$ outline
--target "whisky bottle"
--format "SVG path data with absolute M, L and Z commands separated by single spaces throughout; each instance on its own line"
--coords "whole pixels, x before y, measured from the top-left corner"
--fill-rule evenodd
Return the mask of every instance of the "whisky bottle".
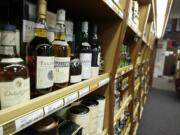
M 52 46 L 47 38 L 47 34 L 46 15 L 46 8 L 47 4 L 45 0 L 39 0 L 38 3 L 38 19 L 35 25 L 34 34 L 35 37 L 33 38 L 27 46 L 27 52 L 26 61 L 29 68 L 30 73 L 31 87 L 31 95 L 32 97 L 36 97 L 49 92 L 52 91 L 53 81 L 54 60 L 54 59 Z
M 80 60 L 82 64 L 82 78 L 83 80 L 88 79 L 92 78 L 91 77 L 91 68 L 92 56 L 92 52 L 91 47 L 88 41 L 88 22 L 82 22 L 82 29 L 80 37 L 81 42 L 80 55 Z
M 30 98 L 30 82 L 28 70 L 22 58 L 17 57 L 16 50 L 15 36 L 16 28 L 14 25 L 5 24 L 0 26 L 1 35 L 0 40 L 0 89 L 1 109 L 4 109 L 12 106 L 29 100 Z
M 71 50 L 68 44 L 65 40 L 65 10 L 61 9 L 57 11 L 57 22 L 55 35 L 55 39 L 52 44 L 53 44 L 53 50 L 55 58 L 55 62 L 54 77 L 54 89 L 59 89 L 64 87 L 68 85 L 69 79 L 70 61 Z
M 89 43 L 91 44 L 92 52 L 92 60 L 91 67 L 92 65 L 91 72 L 91 77 L 94 77 L 99 75 L 100 58 L 101 54 L 101 48 L 98 42 L 97 29 L 97 24 L 91 24 L 90 26 L 89 33 L 90 37 L 89 35 L 90 39 L 89 37 Z

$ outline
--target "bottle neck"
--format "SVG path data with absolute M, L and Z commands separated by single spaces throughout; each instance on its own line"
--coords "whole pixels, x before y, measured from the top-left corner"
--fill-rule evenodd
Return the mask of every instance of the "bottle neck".
M 98 38 L 96 33 L 95 33 L 91 35 L 90 40 L 90 44 L 93 46 L 97 46 L 98 44 Z
M 65 41 L 65 35 L 66 37 L 65 28 L 65 23 L 57 23 L 56 26 L 55 39 L 56 40 Z
M 81 33 L 82 37 L 80 38 L 82 38 L 82 42 L 88 42 L 88 32 L 83 32 Z
M 15 32 L 9 31 L 2 31 L 1 34 L 0 51 L 0 55 L 2 55 L 6 57 L 17 57 L 16 47 Z
M 47 26 L 46 19 L 43 17 L 42 17 L 38 19 L 35 25 L 34 34 L 36 37 L 41 37 L 46 38 L 47 36 Z

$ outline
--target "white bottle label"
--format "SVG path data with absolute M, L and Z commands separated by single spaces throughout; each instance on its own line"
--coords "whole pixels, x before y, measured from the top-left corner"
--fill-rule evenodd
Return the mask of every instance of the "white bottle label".
M 90 53 L 80 53 L 80 60 L 82 64 L 82 79 L 87 79 L 91 78 L 91 68 L 92 54 Z
M 81 82 L 82 78 L 81 74 L 79 75 L 71 75 L 70 78 L 70 83 L 76 83 Z
M 3 45 L 15 46 L 16 42 L 15 37 L 15 32 L 8 31 L 5 31 L 1 32 L 1 42 L 0 40 L 1 43 L 0 44 Z
M 4 46 L 0 46 L 0 54 L 5 55 L 11 55 L 15 54 L 14 49 L 12 46 L 6 46 L 2 45 Z
M 1 63 L 18 63 L 23 62 L 23 59 L 21 58 L 3 58 L 2 60 L 1 58 Z
M 0 135 L 3 135 L 3 127 L 0 127 Z
M 95 77 L 99 75 L 99 67 L 92 67 L 91 70 L 91 77 Z
M 53 78 L 54 62 L 54 57 L 37 56 L 37 66 L 36 73 L 37 71 L 36 75 L 37 73 L 36 78 L 36 88 L 39 89 L 48 88 L 53 86 Z
M 23 20 L 23 42 L 30 42 L 34 36 L 34 31 L 35 23 L 31 21 L 27 20 Z
M 97 65 L 100 66 L 101 57 L 101 53 L 99 51 L 98 56 Z
M 1 90 L 0 94 L 1 104 L 1 109 L 7 108 L 12 106 L 23 102 L 26 101 L 30 100 L 30 80 L 29 78 L 25 79 L 21 78 L 17 78 L 11 82 L 0 82 L 0 86 Z
M 54 71 L 54 82 L 57 83 L 64 83 L 69 81 L 69 77 L 70 63 L 70 57 L 55 57 L 55 63 L 54 68 L 55 66 Z
M 48 33 L 47 37 L 50 42 L 53 42 L 54 40 L 54 32 L 48 32 Z

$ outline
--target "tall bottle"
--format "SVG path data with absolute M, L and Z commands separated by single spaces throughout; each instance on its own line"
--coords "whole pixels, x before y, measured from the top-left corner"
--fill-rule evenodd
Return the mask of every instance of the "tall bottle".
M 46 15 L 47 2 L 44 0 L 38 0 L 38 9 L 37 14 L 38 12 L 38 18 L 36 24 L 35 23 L 34 36 L 35 36 L 27 46 L 27 52 L 26 61 L 30 71 L 31 88 L 32 92 L 31 90 L 32 97 L 35 97 L 40 95 L 45 94 L 51 91 L 52 90 L 53 82 L 53 81 L 54 59 L 52 46 L 47 38 L 47 34 Z
M 15 37 L 16 27 L 13 25 L 6 24 L 4 25 L 0 25 L 1 36 L 0 37 L 0 91 L 1 109 L 7 108 L 14 105 L 21 103 L 30 99 L 30 82 L 28 70 L 23 60 L 24 59 L 19 58 L 16 53 L 16 48 Z
M 97 24 L 92 24 L 90 25 L 89 36 L 90 34 L 89 38 L 90 36 L 89 41 L 90 42 L 92 49 L 92 60 L 91 67 L 92 65 L 91 72 L 91 77 L 94 77 L 99 75 L 100 58 L 101 54 L 101 48 L 98 41 L 97 30 Z
M 82 64 L 82 78 L 83 80 L 88 79 L 92 78 L 91 77 L 91 70 L 92 54 L 91 47 L 88 41 L 88 22 L 82 22 L 82 26 L 81 39 L 80 57 L 80 60 Z
M 59 89 L 64 87 L 68 85 L 69 79 L 70 61 L 71 50 L 68 44 L 65 40 L 65 10 L 61 9 L 57 11 L 57 22 L 55 35 L 55 39 L 52 44 L 53 44 L 53 50 L 55 57 L 55 62 L 54 79 L 54 89 Z

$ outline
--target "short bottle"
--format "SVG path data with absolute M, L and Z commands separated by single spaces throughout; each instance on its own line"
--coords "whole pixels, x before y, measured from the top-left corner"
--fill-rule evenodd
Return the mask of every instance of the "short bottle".
M 89 34 L 89 43 L 91 44 L 92 52 L 92 60 L 91 67 L 92 65 L 91 70 L 91 77 L 95 77 L 99 75 L 100 60 L 101 54 L 101 48 L 98 41 L 97 30 L 97 24 L 92 24 L 90 25 Z
M 52 42 L 53 46 L 53 50 L 55 58 L 54 77 L 54 90 L 62 88 L 67 86 L 69 82 L 69 77 L 70 65 L 70 61 L 71 49 L 67 42 L 66 43 L 65 36 L 66 36 L 65 29 L 65 10 L 61 9 L 57 11 L 57 20 L 56 25 L 55 40 Z
M 88 41 L 88 22 L 84 21 L 86 22 L 82 22 L 81 36 L 80 39 L 81 44 L 80 51 L 80 60 L 82 64 L 82 78 L 83 80 L 90 79 L 91 77 L 91 67 L 92 57 L 92 53 L 91 46 Z
M 27 46 L 27 51 L 26 62 L 28 66 L 30 71 L 31 89 L 31 95 L 33 98 L 50 92 L 52 91 L 53 83 L 53 77 L 54 63 L 54 59 L 52 46 L 48 39 L 47 38 L 47 33 L 46 14 L 47 3 L 46 0 L 38 0 L 38 19 L 35 25 L 34 33 L 34 37 Z
M 30 82 L 28 70 L 23 60 L 24 59 L 19 58 L 16 53 L 16 48 L 15 37 L 16 27 L 13 25 L 6 24 L 4 25 L 0 25 L 1 34 L 0 41 L 0 91 L 1 109 L 4 109 L 15 105 L 26 101 L 30 100 Z

